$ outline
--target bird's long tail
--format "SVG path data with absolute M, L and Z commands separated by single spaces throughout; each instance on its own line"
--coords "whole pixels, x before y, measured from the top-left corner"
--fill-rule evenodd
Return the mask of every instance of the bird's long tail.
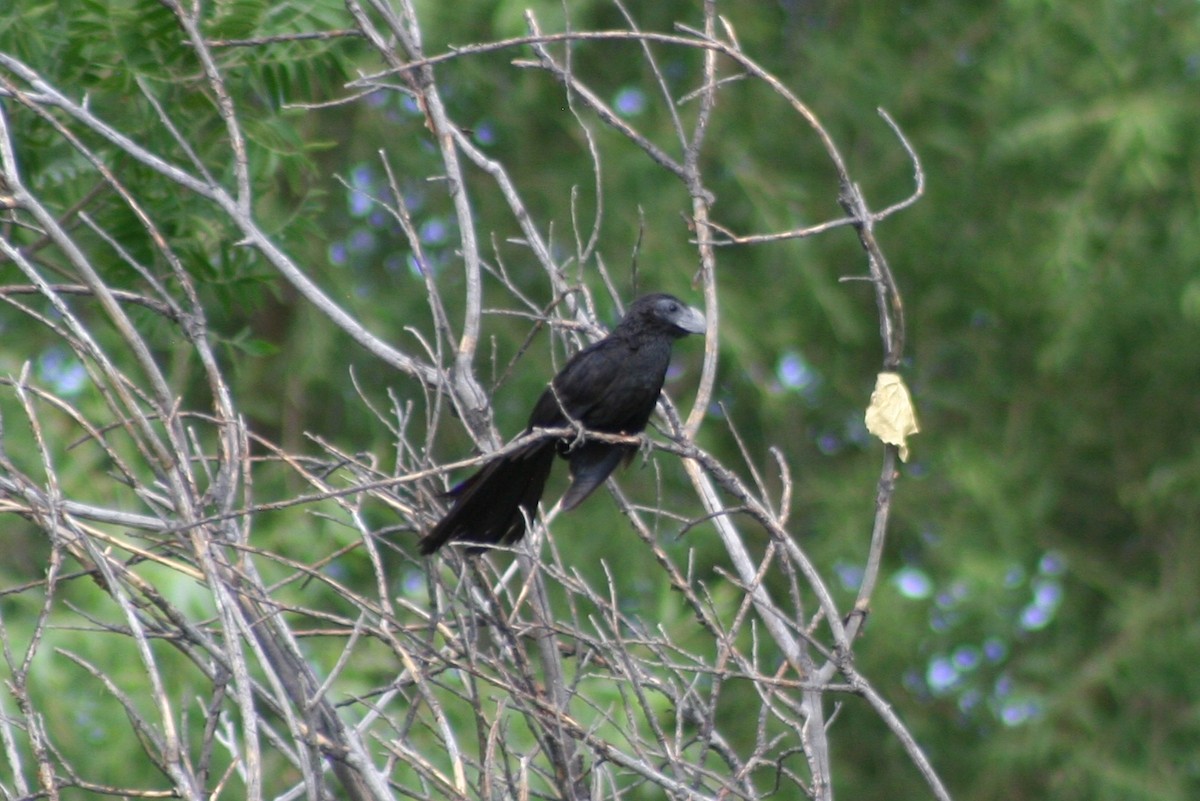
M 555 456 L 555 440 L 544 438 L 486 464 L 477 472 L 450 490 L 447 495 L 455 499 L 451 509 L 420 543 L 421 554 L 432 554 L 449 541 L 463 541 L 483 545 L 514 544 L 526 534 L 526 521 L 533 519 Z

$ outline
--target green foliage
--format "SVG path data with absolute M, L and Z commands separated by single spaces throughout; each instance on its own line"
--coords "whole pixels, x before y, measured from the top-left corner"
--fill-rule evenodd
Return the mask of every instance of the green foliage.
M 940 588 L 961 580 L 971 592 L 956 604 L 961 620 L 923 634 L 922 654 L 945 653 L 998 632 L 1011 643 L 1004 665 L 1015 692 L 1038 700 L 1040 713 L 1015 727 L 977 714 L 964 716 L 961 732 L 922 735 L 953 738 L 953 748 L 927 739 L 962 798 L 1189 798 L 1197 792 L 1196 772 L 1173 746 L 1195 741 L 1200 731 L 1185 719 L 1155 722 L 1154 708 L 1186 708 L 1192 682 L 1174 669 L 1195 659 L 1194 594 L 1171 577 L 1195 574 L 1195 495 L 1174 482 L 1194 475 L 1196 443 L 1183 421 L 1194 416 L 1198 359 L 1194 328 L 1179 300 L 1195 280 L 1197 194 L 1189 165 L 1196 160 L 1196 124 L 1179 98 L 1196 87 L 1197 13 L 1193 4 L 1171 3 L 1135 12 L 1123 5 L 1005 4 L 978 10 L 940 2 L 897 9 L 863 11 L 805 39 L 806 72 L 839 91 L 807 94 L 818 108 L 846 114 L 836 125 L 871 130 L 870 107 L 878 103 L 898 118 L 923 158 L 930 189 L 927 200 L 880 232 L 905 289 L 919 405 L 926 432 L 917 439 L 919 481 L 904 482 L 892 553 L 937 577 Z M 995 576 L 1031 563 L 1047 548 L 1064 555 L 1063 605 L 1047 628 L 1028 633 L 994 618 L 1004 591 L 976 582 L 979 567 Z M 887 139 L 857 135 L 871 151 L 852 153 L 867 186 L 887 186 Z M 879 670 L 904 658 L 905 647 L 866 646 L 863 657 Z M 831 476 L 809 500 L 843 520 Z M 1163 626 L 1187 632 L 1159 648 Z
M 1198 207 L 1200 8 L 1179 0 L 1142 8 L 1124 2 L 967 4 L 931 0 L 905 4 L 751 4 L 724 8 L 745 50 L 768 65 L 823 117 L 876 209 L 911 192 L 911 165 L 874 108 L 892 113 L 923 161 L 927 196 L 878 230 L 905 296 L 910 377 L 924 428 L 901 479 L 882 586 L 857 658 L 914 728 L 958 799 L 1191 799 L 1200 791 L 1195 663 L 1200 654 L 1195 577 L 1200 571 L 1200 446 L 1193 425 L 1200 388 L 1200 300 Z M 379 70 L 357 39 L 215 49 L 246 136 L 255 208 L 266 228 L 375 333 L 407 344 L 431 323 L 421 278 L 398 226 L 369 201 L 386 196 L 383 147 L 455 315 L 462 296 L 454 224 L 421 112 L 400 92 L 377 92 L 368 102 L 300 111 L 292 105 L 344 97 L 358 69 Z M 771 486 L 779 486 L 766 448 L 783 447 L 795 481 L 793 532 L 848 602 L 869 533 L 879 451 L 860 422 L 879 361 L 874 301 L 867 284 L 837 282 L 866 269 L 855 240 L 845 229 L 813 240 L 721 250 L 720 406 L 705 423 L 700 444 L 739 465 L 728 419 Z M 393 436 L 362 410 L 348 368 L 371 401 L 420 400 L 419 390 L 347 342 L 267 270 L 213 207 L 90 137 L 85 143 L 136 192 L 196 284 L 242 409 L 257 432 L 301 452 L 311 431 L 354 452 L 390 453 Z M 184 170 L 202 165 L 231 187 L 228 131 L 176 20 L 159 2 L 23 2 L 19 13 L 0 11 L 0 47 Z M 566 255 L 573 252 L 572 211 L 586 233 L 596 208 L 586 144 L 551 78 L 508 66 L 528 49 L 450 61 L 438 66 L 450 110 L 530 193 L 530 210 Z M 785 230 L 839 215 L 831 170 L 799 119 L 760 89 L 731 86 L 721 96 L 705 150 L 721 223 L 741 232 Z M 634 284 L 685 293 L 695 268 L 684 189 L 649 169 L 644 156 L 583 113 L 602 150 L 601 255 L 627 297 Z M 621 558 L 635 538 L 611 503 L 600 497 L 556 526 L 565 560 L 600 587 L 606 562 L 622 595 L 642 598 L 632 618 L 684 632 L 695 625 L 652 564 Z M 490 315 L 478 364 L 504 434 L 516 434 L 561 349 L 523 320 Z M 921 787 L 875 719 L 849 698 L 834 731 L 864 732 L 834 747 L 839 795 L 863 799 L 919 796 Z M 4 101 L 24 175 L 61 214 L 100 183 L 94 166 L 40 118 Z M 212 4 L 203 35 L 228 40 L 349 26 L 341 3 L 240 0 Z M 637 122 L 665 150 L 678 154 L 667 113 L 632 43 L 579 46 L 579 68 L 610 103 L 633 89 L 646 94 Z M 419 2 L 427 51 L 524 33 L 523 3 Z M 474 193 L 480 233 L 498 244 L 487 256 L 540 304 L 550 300 L 498 192 Z M 23 315 L 1 316 L 0 373 L 14 375 L 28 359 L 46 385 L 64 377 L 45 330 Z M 659 538 L 681 564 L 691 552 L 721 614 L 734 613 L 710 527 L 660 520 Z M 163 275 L 161 256 L 131 209 L 103 192 L 86 210 L 137 264 Z M 352 536 L 313 513 L 259 519 L 260 544 L 306 561 L 312 540 Z M 87 696 L 48 720 L 64 747 L 97 748 L 88 721 L 122 714 L 111 702 Z M 620 481 L 636 502 L 683 496 L 676 460 L 633 465 Z M 617 26 L 622 19 L 609 3 L 532 3 L 547 29 Z M 9 587 L 40 571 L 46 545 L 17 524 L 0 577 Z M 87 448 L 54 454 L 73 486 L 111 468 L 104 454 Z M 647 30 L 698 19 L 690 4 L 660 3 L 634 12 Z M 350 681 L 363 689 L 386 683 L 391 655 L 371 651 Z M 7 424 L 6 444 L 18 465 L 34 469 L 32 432 Z M 670 392 L 688 398 L 700 354 L 683 346 Z M 434 445 L 458 456 L 470 447 L 455 419 L 441 419 Z M 666 76 L 693 75 L 697 54 L 655 48 Z M 38 693 L 70 697 L 81 673 L 41 672 Z M 195 366 L 176 363 L 172 376 L 189 400 L 205 397 Z M 132 267 L 114 253 L 100 262 L 115 286 L 138 280 Z M 331 567 L 351 587 L 371 580 L 356 554 Z M 350 615 L 336 593 L 306 588 L 306 604 Z M 37 613 L 21 594 L 2 603 L 6 621 Z M 164 354 L 175 353 L 177 330 L 163 323 L 151 341 Z M 305 644 L 322 664 L 337 660 L 337 648 L 315 637 Z M 568 274 L 600 289 L 593 267 L 565 259 Z M 722 711 L 735 722 L 746 686 L 728 688 Z M 183 128 L 190 154 L 161 121 L 155 102 Z M 402 575 L 400 592 L 425 600 L 415 573 Z M 73 602 L 92 610 L 99 594 L 81 583 Z M 87 412 L 102 402 L 85 390 L 74 400 Z M 166 590 L 185 600 L 190 588 L 162 577 Z M 72 632 L 62 630 L 54 644 L 81 650 Z M 529 737 L 514 713 L 504 736 Z M 2 284 L 19 282 L 11 265 L 0 264 Z M 35 231 L 4 232 L 28 248 Z M 488 278 L 488 301 L 505 299 Z M 116 755 L 101 776 L 124 767 Z M 696 87 L 670 83 L 676 97 Z

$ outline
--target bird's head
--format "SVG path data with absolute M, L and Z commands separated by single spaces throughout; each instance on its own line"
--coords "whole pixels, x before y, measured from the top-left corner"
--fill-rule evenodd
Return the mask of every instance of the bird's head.
M 634 301 L 629 307 L 625 319 L 631 321 L 637 320 L 642 325 L 648 324 L 665 328 L 673 337 L 681 337 L 690 334 L 703 334 L 706 329 L 706 321 L 702 312 L 687 305 L 674 296 L 663 293 L 644 295 Z

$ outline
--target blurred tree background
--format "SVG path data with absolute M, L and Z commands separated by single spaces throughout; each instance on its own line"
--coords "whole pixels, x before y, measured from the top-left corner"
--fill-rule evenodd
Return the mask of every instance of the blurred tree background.
M 877 229 L 904 296 L 908 327 L 907 375 L 923 425 L 898 486 L 884 573 L 855 662 L 896 707 L 957 799 L 1195 799 L 1200 791 L 1200 639 L 1200 434 L 1200 6 L 1193 2 L 908 2 L 896 4 L 783 1 L 717 5 L 743 48 L 818 112 L 876 209 L 912 192 L 912 165 L 875 109 L 887 110 L 920 156 L 928 188 L 922 200 Z M 429 176 L 439 168 L 421 110 L 398 93 L 371 92 L 352 105 L 307 106 L 346 95 L 345 84 L 381 67 L 361 38 L 337 37 L 261 48 L 216 47 L 246 125 L 259 219 L 311 276 L 382 340 L 406 344 L 431 318 L 422 280 L 402 232 L 371 200 L 388 194 L 380 148 L 394 170 L 449 308 L 461 309 L 463 286 L 451 203 Z M 870 531 L 880 447 L 860 422 L 880 360 L 876 307 L 869 283 L 838 281 L 865 273 L 856 236 L 845 227 L 810 239 L 719 249 L 717 267 L 722 306 L 717 397 L 698 442 L 733 459 L 737 446 L 721 421 L 732 420 L 756 464 L 767 465 L 769 446 L 784 448 L 796 483 L 791 532 L 822 570 L 837 578 L 838 603 L 852 604 Z M 135 162 L 122 162 L 122 179 L 155 197 L 154 213 L 193 275 L 241 412 L 252 430 L 296 453 L 318 452 L 307 435 L 387 459 L 396 439 L 363 409 L 348 369 L 367 398 L 418 397 L 421 389 L 341 334 L 261 262 L 233 228 Z M 180 117 L 202 161 L 222 129 L 171 13 L 142 0 L 26 1 L 0 12 L 0 47 L 70 94 L 185 161 L 142 96 L 145 87 Z M 482 151 L 505 166 L 556 249 L 575 251 L 573 216 L 589 220 L 597 205 L 587 145 L 552 79 L 511 65 L 529 51 L 503 49 L 437 65 L 446 104 Z M 719 223 L 739 232 L 777 232 L 840 216 L 835 178 L 809 130 L 760 86 L 722 91 L 704 153 Z M 594 126 L 603 189 L 599 252 L 627 300 L 638 289 L 670 291 L 697 303 L 687 193 L 610 130 Z M 629 24 L 610 0 L 429 1 L 417 3 L 426 53 L 527 33 L 522 11 L 533 7 L 545 31 L 618 29 Z M 556 522 L 555 543 L 569 565 L 619 565 L 617 580 L 644 622 L 685 614 L 650 560 L 623 559 L 634 535 L 607 498 Z M 515 435 L 550 372 L 551 344 L 520 318 L 487 314 L 476 366 L 504 435 Z M 852 799 L 919 798 L 928 792 L 869 708 L 847 698 L 833 727 L 836 795 Z M 666 133 L 669 123 L 635 43 L 581 45 L 573 57 L 607 102 L 643 130 Z M 231 0 L 205 13 L 204 36 L 216 42 L 351 26 L 340 2 Z M 0 308 L 0 375 L 17 376 L 28 361 L 36 380 L 68 395 L 83 383 L 82 366 L 29 318 Z M 46 194 L 76 198 L 95 179 L 43 119 L 15 113 L 6 98 L 23 173 Z M 540 306 L 553 300 L 543 277 L 522 271 L 527 252 L 496 191 L 472 196 L 486 253 Z M 43 574 L 47 544 L 15 517 L 1 529 L 0 609 L 9 624 L 37 611 L 17 588 Z M 315 539 L 346 536 L 319 517 L 281 511 L 256 522 L 255 545 L 301 558 Z M 38 693 L 64 701 L 50 721 L 86 742 L 100 702 L 67 692 L 77 674 L 37 673 Z M 664 523 L 664 548 L 693 556 L 715 582 L 725 556 L 704 525 L 681 536 Z M 640 29 L 671 32 L 675 23 L 700 24 L 696 2 L 628 4 Z M 397 532 L 400 585 L 418 599 L 425 592 L 411 532 Z M 669 388 L 680 401 L 695 383 L 700 350 L 681 344 Z M 104 231 L 136 228 L 128 210 L 102 196 L 88 211 Z M 700 53 L 664 47 L 656 51 L 666 79 L 694 74 Z M 445 459 L 469 454 L 472 441 L 444 414 L 435 441 Z M 194 363 L 166 358 L 173 387 L 186 399 L 199 379 Z M 85 484 L 102 465 L 83 459 L 60 465 L 65 484 Z M 8 456 L 19 463 L 21 431 L 4 405 Z M 631 471 L 617 481 L 648 500 L 654 483 Z M 168 358 L 178 344 L 165 324 L 155 347 Z M 98 591 L 80 584 L 72 601 L 85 610 Z M 24 282 L 5 260 L 0 285 Z M 121 753 L 96 750 L 119 776 Z M 389 509 L 369 509 L 375 526 L 389 525 Z M 133 257 L 154 260 L 132 235 Z M 485 308 L 505 297 L 485 286 Z

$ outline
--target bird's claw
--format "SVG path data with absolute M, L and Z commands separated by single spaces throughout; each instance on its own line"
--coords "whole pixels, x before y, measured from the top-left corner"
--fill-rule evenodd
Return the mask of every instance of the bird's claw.
M 638 455 L 640 456 L 643 465 L 648 461 L 653 450 L 653 443 L 645 433 L 637 434 L 639 441 L 636 447 Z
M 582 422 L 578 420 L 572 419 L 568 421 L 575 432 L 575 436 L 566 448 L 566 452 L 570 453 L 583 444 L 586 440 L 586 429 Z

